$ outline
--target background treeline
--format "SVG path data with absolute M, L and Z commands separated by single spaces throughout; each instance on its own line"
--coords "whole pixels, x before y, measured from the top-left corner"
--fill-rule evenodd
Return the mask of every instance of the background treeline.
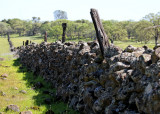
M 59 20 L 49 22 L 49 21 L 42 22 L 39 17 L 33 17 L 32 20 L 23 20 L 15 18 L 16 19 L 9 19 L 7 20 L 5 19 L 0 22 L 0 31 L 1 37 L 5 36 L 7 33 L 14 34 L 19 34 L 19 36 L 30 36 L 39 35 L 44 36 L 46 30 L 47 32 L 48 37 L 57 39 L 61 39 L 62 35 L 62 23 L 67 23 L 66 37 L 71 40 L 74 39 L 80 39 L 89 38 L 93 41 L 96 37 L 96 36 L 94 28 L 93 23 L 87 20 L 79 20 L 73 21 L 62 19 L 57 19 Z M 130 21 L 132 20 L 126 21 L 105 20 L 101 20 L 104 27 L 105 31 L 112 43 L 116 40 L 126 40 L 131 39 L 137 42 L 142 42 L 146 43 L 151 40 L 154 39 L 156 45 L 158 42 L 160 27 L 160 13 L 154 14 L 155 13 L 150 13 L 143 18 L 143 20 L 137 21 Z

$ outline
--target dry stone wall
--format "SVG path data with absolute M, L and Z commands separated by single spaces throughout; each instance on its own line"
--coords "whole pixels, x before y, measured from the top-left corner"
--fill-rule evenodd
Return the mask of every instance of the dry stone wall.
M 40 75 L 46 80 L 52 83 L 56 90 L 56 97 L 61 99 L 65 102 L 69 103 L 69 106 L 77 110 L 81 113 L 92 114 L 106 113 L 107 114 L 117 113 L 124 114 L 147 113 L 160 113 L 160 62 L 158 54 L 159 46 L 155 47 L 154 50 L 148 49 L 148 47 L 144 46 L 140 48 L 136 48 L 130 45 L 124 50 L 112 45 L 105 50 L 105 59 L 101 59 L 100 53 L 99 46 L 97 42 L 80 42 L 77 44 L 70 42 L 66 43 L 62 43 L 58 41 L 54 43 L 48 43 L 44 42 L 40 44 L 35 44 L 33 43 L 25 47 L 24 46 L 17 48 L 21 63 L 36 74 Z

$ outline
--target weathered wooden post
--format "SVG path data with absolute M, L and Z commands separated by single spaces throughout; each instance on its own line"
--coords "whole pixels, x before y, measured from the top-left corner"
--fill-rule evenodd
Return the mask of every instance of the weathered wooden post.
M 44 41 L 47 42 L 47 31 L 45 31 L 45 34 Z
M 62 39 L 62 43 L 65 42 L 65 37 L 66 31 L 67 23 L 62 23 L 63 30 Z
M 104 57 L 104 49 L 108 47 L 109 47 L 110 44 L 109 43 L 108 38 L 105 32 L 101 21 L 97 10 L 95 9 L 91 9 L 91 12 L 90 12 L 93 23 L 96 31 L 96 34 L 99 44 L 102 56 Z
M 25 45 L 26 47 L 29 43 L 29 40 L 26 40 Z
M 10 41 L 10 34 L 11 33 L 7 32 L 8 42 Z

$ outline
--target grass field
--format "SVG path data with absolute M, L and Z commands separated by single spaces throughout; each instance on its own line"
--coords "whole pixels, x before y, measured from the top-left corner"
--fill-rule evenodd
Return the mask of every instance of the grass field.
M 118 46 L 123 49 L 124 49 L 129 45 L 131 45 L 135 47 L 141 47 L 145 45 L 149 47 L 150 49 L 154 49 L 153 48 L 155 45 L 153 41 L 151 41 L 148 43 L 147 44 L 139 42 L 136 42 L 128 40 L 129 41 L 114 41 L 114 45 Z
M 10 52 L 10 48 L 7 40 L 5 39 L 0 38 L 0 57 L 7 59 L 11 59 L 13 57 L 11 53 Z
M 11 40 L 13 43 L 15 47 L 17 47 L 23 45 L 23 41 L 29 40 L 36 43 L 40 43 L 44 41 L 44 38 L 40 36 L 31 36 L 25 37 L 27 36 L 19 37 L 16 35 L 12 36 L 11 35 Z M 155 47 L 154 40 L 152 40 L 146 44 L 145 43 L 137 42 L 130 40 L 126 40 L 124 41 L 114 41 L 114 44 L 117 46 L 122 47 L 120 48 L 125 49 L 128 45 L 132 45 L 136 47 L 141 47 L 145 45 L 152 49 L 153 49 L 154 45 Z M 74 42 L 83 41 L 87 42 L 88 41 L 93 41 L 89 38 L 81 39 L 75 39 L 71 40 L 67 38 L 66 41 L 67 42 L 69 41 Z M 48 42 L 54 42 L 58 39 L 48 38 Z
M 9 105 L 13 104 L 19 106 L 20 111 L 25 111 L 30 110 L 34 114 L 45 114 L 46 111 L 50 110 L 54 111 L 55 114 L 60 114 L 64 112 L 64 111 L 68 111 L 68 114 L 74 114 L 78 113 L 74 111 L 68 107 L 68 105 L 62 102 L 54 102 L 55 89 L 48 83 L 43 80 L 40 76 L 34 76 L 32 72 L 27 71 L 27 69 L 21 66 L 21 65 L 17 59 L 13 59 L 13 57 L 10 53 L 9 46 L 7 40 L 7 39 L 2 38 L 4 39 L 0 39 L 0 57 L 6 58 L 5 59 L 5 61 L 0 61 L 0 112 L 2 112 L 5 114 L 19 114 L 19 112 L 6 111 L 6 107 Z M 38 82 L 40 82 L 43 86 L 44 87 L 33 89 L 33 86 Z M 8 77 L 4 81 L 1 77 L 2 73 L 3 75 L 4 73 L 8 74 Z M 50 99 L 52 102 L 50 104 L 46 104 L 45 99 Z M 18 39 L 17 37 L 16 39 L 12 38 L 16 41 L 14 41 L 17 46 L 20 45 L 16 42 Z M 48 94 L 45 93 L 46 90 L 53 94 L 52 95 Z M 27 92 L 24 94 L 19 91 L 23 90 Z M 2 92 L 6 93 L 3 97 Z
M 11 41 L 12 41 L 14 46 L 17 47 L 23 45 L 23 41 L 29 40 L 29 41 L 37 43 L 40 43 L 44 41 L 44 38 L 40 36 L 27 36 L 29 37 L 25 36 L 21 36 L 23 37 L 11 37 Z M 86 42 L 88 41 L 92 41 L 91 40 L 90 38 L 85 38 L 87 39 L 78 39 L 80 40 L 76 39 L 72 39 L 72 40 L 70 39 L 66 39 L 66 42 L 70 41 L 73 42 L 77 42 L 81 40 L 82 42 L 82 40 Z M 51 42 L 49 43 L 54 42 L 58 39 L 49 38 L 48 37 L 47 42 Z

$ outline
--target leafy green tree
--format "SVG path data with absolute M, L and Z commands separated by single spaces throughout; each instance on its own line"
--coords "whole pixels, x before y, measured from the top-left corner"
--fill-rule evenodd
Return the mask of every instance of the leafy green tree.
M 35 35 L 39 33 L 41 24 L 40 21 L 40 17 L 32 17 L 32 34 Z
M 160 32 L 160 12 L 156 13 L 158 14 L 151 13 L 145 16 L 144 19 L 152 23 L 153 24 L 149 27 L 148 28 L 147 30 L 150 31 L 154 31 L 153 38 L 154 36 L 155 41 L 155 45 L 159 44 L 158 43 L 159 36 Z
M 127 32 L 125 28 L 124 30 L 120 23 L 117 23 L 114 28 L 113 31 L 113 32 L 112 36 L 114 40 L 121 40 L 127 37 Z
M 47 29 L 49 27 L 48 31 L 48 35 L 51 37 L 57 38 L 58 39 L 62 37 L 62 31 L 63 31 L 62 27 L 62 23 L 67 23 L 67 30 L 69 28 L 69 24 L 71 21 L 64 19 L 58 19 L 58 20 L 50 22 L 51 23 L 44 23 L 48 25 L 45 26 L 49 26 L 45 28 Z
M 80 23 L 82 24 L 77 24 L 77 29 L 76 27 L 75 33 L 79 40 L 81 38 L 87 37 L 88 32 L 89 28 L 88 24 L 86 23 Z
M 45 23 L 42 23 L 40 28 L 41 34 L 45 34 L 46 31 L 48 33 L 51 29 L 51 23 L 47 21 L 43 22 Z
M 0 22 L 0 30 L 1 38 L 4 34 L 5 35 L 8 33 L 12 32 L 12 29 L 9 24 L 8 24 L 4 22 Z
M 135 37 L 138 41 L 142 42 L 143 41 L 146 43 L 153 37 L 151 32 L 153 31 L 147 31 L 149 30 L 145 29 L 149 27 L 153 24 L 151 23 L 150 22 L 145 20 L 140 20 L 142 21 L 137 22 L 135 26 Z
M 57 39 L 58 40 L 62 35 L 62 26 L 57 25 L 52 27 L 51 28 L 48 33 L 50 37 L 53 37 Z
M 75 29 L 78 29 L 76 28 L 77 26 L 74 22 L 70 21 L 71 22 L 67 23 L 67 27 L 66 32 L 67 38 L 68 36 L 70 40 L 71 39 L 75 38 L 76 34 L 75 36 Z
M 117 21 L 111 20 L 107 21 L 103 21 L 102 23 L 104 27 L 104 29 L 109 39 L 113 42 L 115 40 L 120 40 L 124 39 L 127 35 L 127 32 L 123 23 Z
M 130 21 L 129 21 L 128 25 L 125 26 L 127 27 L 125 27 L 127 31 L 128 39 L 130 39 L 134 37 L 135 33 L 135 28 L 136 22 Z
M 23 29 L 24 35 L 30 36 L 31 34 L 32 36 L 32 21 L 24 21 L 23 24 L 24 28 Z
M 12 19 L 8 21 L 14 31 L 14 32 L 19 34 L 20 37 L 21 35 L 24 30 L 25 26 L 24 25 L 24 21 L 23 21 L 19 19 L 15 18 L 16 19 Z
M 114 25 L 115 21 L 111 20 L 107 20 L 109 21 L 102 21 L 102 23 L 104 27 L 105 33 L 106 31 L 107 37 L 111 40 L 113 40 L 113 32 L 115 27 L 115 23 Z

